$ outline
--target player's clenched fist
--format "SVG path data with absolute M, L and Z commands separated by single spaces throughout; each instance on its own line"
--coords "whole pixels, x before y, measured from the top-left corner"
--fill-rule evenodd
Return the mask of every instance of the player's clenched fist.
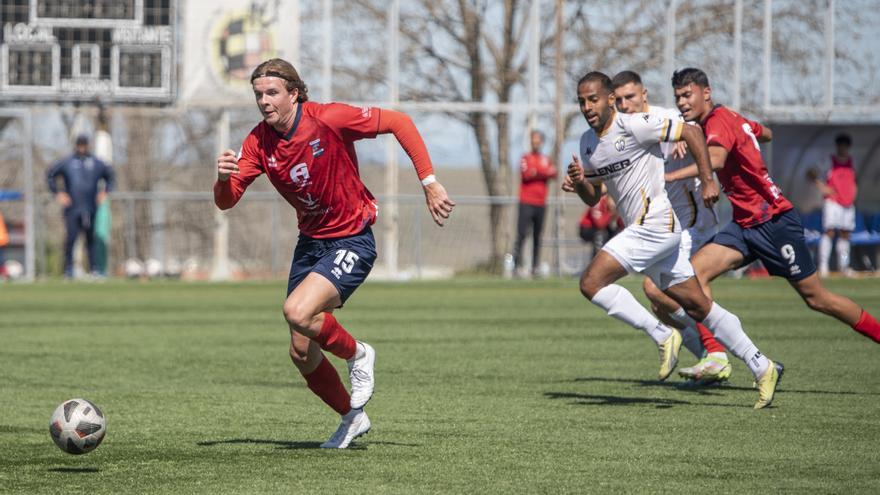
M 702 181 L 701 184 L 702 194 L 702 198 L 706 207 L 711 208 L 718 201 L 720 194 L 719 188 L 713 179 L 709 181 Z
M 227 149 L 218 157 L 217 161 L 218 181 L 227 181 L 230 175 L 239 172 L 239 168 L 237 164 L 238 160 L 235 151 Z
M 577 155 L 572 154 L 572 161 L 568 167 L 568 177 L 571 181 L 573 186 L 582 183 L 584 179 L 584 171 L 582 166 Z

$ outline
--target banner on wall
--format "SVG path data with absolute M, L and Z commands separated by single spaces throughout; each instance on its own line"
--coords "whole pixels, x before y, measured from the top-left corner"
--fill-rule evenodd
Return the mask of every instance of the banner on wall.
M 268 58 L 279 57 L 295 63 L 297 59 L 298 2 L 294 0 L 215 0 L 211 2 L 187 0 L 184 6 L 183 19 L 184 27 L 182 53 L 180 102 L 185 105 L 220 104 L 226 101 L 238 101 L 252 98 L 249 76 L 257 65 Z

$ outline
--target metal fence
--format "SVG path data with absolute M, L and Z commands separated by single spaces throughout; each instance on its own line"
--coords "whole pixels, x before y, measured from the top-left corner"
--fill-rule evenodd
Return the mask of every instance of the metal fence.
M 112 276 L 167 276 L 206 280 L 217 270 L 218 252 L 228 251 L 228 271 L 233 278 L 254 277 L 276 278 L 286 275 L 298 234 L 294 210 L 275 192 L 249 191 L 236 207 L 224 213 L 228 221 L 228 244 L 219 249 L 216 240 L 215 208 L 212 193 L 203 192 L 115 192 L 110 199 L 112 225 L 107 269 Z M 509 226 L 504 232 L 512 240 L 518 198 L 478 196 L 457 197 L 454 214 L 443 227 L 436 226 L 427 211 L 422 196 L 400 195 L 395 197 L 378 197 L 379 219 L 373 227 L 380 255 L 372 276 L 394 279 L 450 277 L 455 274 L 485 271 L 490 252 L 489 205 L 503 205 Z M 548 201 L 547 220 L 559 209 L 564 226 L 559 237 L 548 223 L 544 230 L 540 269 L 549 274 L 572 274 L 581 271 L 590 255 L 590 248 L 578 238 L 578 223 L 585 207 L 579 200 L 568 198 L 562 201 Z M 41 195 L 36 210 L 40 228 L 37 237 L 37 272 L 57 276 L 61 271 L 61 254 L 64 232 L 60 209 L 49 195 Z M 381 212 L 392 198 L 398 206 L 398 270 L 390 271 L 382 259 L 387 237 L 382 234 L 388 226 Z M 531 269 L 531 243 L 524 242 L 523 259 L 527 269 Z M 79 253 L 80 272 L 85 260 Z M 558 266 L 555 257 L 558 246 L 560 255 Z

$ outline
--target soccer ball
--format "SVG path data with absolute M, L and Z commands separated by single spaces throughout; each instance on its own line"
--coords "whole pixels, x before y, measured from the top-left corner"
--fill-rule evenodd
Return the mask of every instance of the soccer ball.
M 106 420 L 101 410 L 89 401 L 77 398 L 66 401 L 57 407 L 52 415 L 49 426 L 51 436 L 56 445 L 62 450 L 71 454 L 85 454 L 95 449 L 102 441 L 106 432 Z

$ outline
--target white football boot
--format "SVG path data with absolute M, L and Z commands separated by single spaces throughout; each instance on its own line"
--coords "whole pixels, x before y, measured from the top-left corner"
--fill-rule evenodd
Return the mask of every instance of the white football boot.
M 365 412 L 361 409 L 353 409 L 342 417 L 342 421 L 339 427 L 328 440 L 320 445 L 321 448 L 334 449 L 346 449 L 353 440 L 369 432 L 371 427 L 371 423 Z
M 362 409 L 372 397 L 374 389 L 374 375 L 375 353 L 374 349 L 368 344 L 358 341 L 356 346 L 360 346 L 362 353 L 360 357 L 357 357 L 357 350 L 354 358 L 348 360 L 349 377 L 351 386 L 350 405 L 352 409 Z

